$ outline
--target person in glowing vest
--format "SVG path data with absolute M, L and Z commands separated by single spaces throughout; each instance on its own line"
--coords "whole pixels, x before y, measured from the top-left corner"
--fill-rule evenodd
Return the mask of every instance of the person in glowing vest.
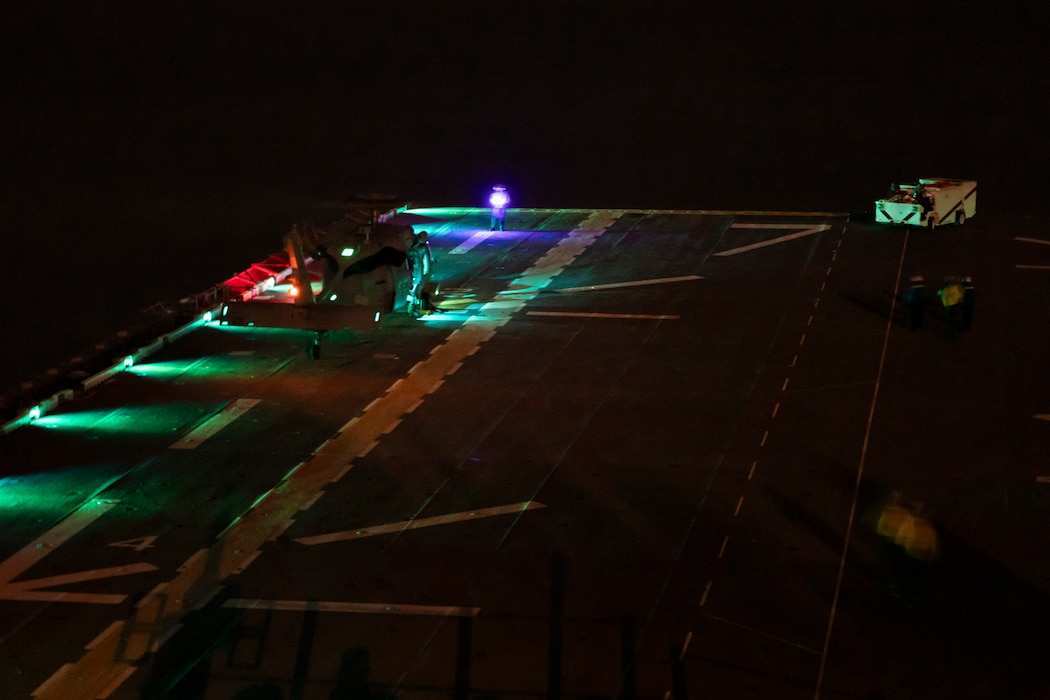
M 941 299 L 944 312 L 944 319 L 947 335 L 952 335 L 963 328 L 963 319 L 962 304 L 965 291 L 961 280 L 957 277 L 946 277 L 944 285 L 938 293 Z
M 491 209 L 490 231 L 499 230 L 503 232 L 506 209 L 509 204 L 510 199 L 505 187 L 501 185 L 495 185 L 489 198 L 489 202 Z

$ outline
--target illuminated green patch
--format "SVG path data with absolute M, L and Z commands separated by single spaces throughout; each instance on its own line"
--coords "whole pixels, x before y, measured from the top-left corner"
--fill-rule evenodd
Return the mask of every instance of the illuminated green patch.
M 191 370 L 194 364 L 199 361 L 198 357 L 191 360 L 180 360 L 174 361 L 152 362 L 145 363 L 141 359 L 139 363 L 125 370 L 130 374 L 142 377 L 158 379 L 163 379 L 177 376 Z
M 408 210 L 408 213 L 435 218 L 447 218 L 452 219 L 488 210 L 468 207 L 430 207 L 428 208 L 419 208 Z
M 125 407 L 113 410 L 79 411 L 44 415 L 32 424 L 40 428 L 73 432 L 85 432 L 90 431 L 107 435 L 143 436 L 154 435 L 171 435 L 186 423 L 187 419 L 199 413 L 199 408 L 184 402 L 151 406 Z
M 0 512 L 18 511 L 20 516 L 31 519 L 37 517 L 45 521 L 52 520 L 68 513 L 71 502 L 78 504 L 97 490 L 99 485 L 111 479 L 121 469 L 118 465 L 107 463 L 81 465 L 53 471 L 0 478 Z

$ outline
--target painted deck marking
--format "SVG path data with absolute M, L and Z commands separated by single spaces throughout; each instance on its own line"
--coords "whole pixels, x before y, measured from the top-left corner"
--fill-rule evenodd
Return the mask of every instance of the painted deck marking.
M 1050 484 L 1050 476 L 1037 476 L 1036 478 L 1036 482 L 1039 483 L 1045 483 Z
M 368 614 L 380 614 L 455 617 L 476 617 L 480 611 L 478 607 L 372 603 L 361 603 L 326 601 L 232 599 L 225 602 L 223 607 L 233 609 L 291 611 L 311 611 Z
M 1034 414 L 1033 417 L 1037 419 L 1046 421 L 1050 421 L 1050 414 Z
M 624 319 L 661 320 L 677 320 L 681 317 L 677 315 L 625 314 L 620 314 L 589 312 L 557 312 L 535 311 L 527 311 L 525 315 L 534 316 L 557 317 L 578 317 L 591 318 Z
M 533 501 L 526 501 L 521 503 L 512 504 L 425 518 L 420 518 L 358 529 L 300 538 L 293 540 L 305 545 L 315 545 L 350 540 L 379 535 L 399 533 L 405 531 L 515 513 L 519 513 L 529 510 L 544 508 L 544 504 Z
M 114 507 L 116 503 L 91 500 L 37 539 L 0 564 L 0 599 L 32 601 L 117 604 L 126 599 L 126 595 L 114 594 L 110 595 L 53 591 L 41 591 L 37 589 L 157 570 L 156 566 L 144 563 L 84 571 L 61 575 L 13 582 L 19 576 L 61 545 Z
M 808 226 L 796 224 L 771 224 L 749 223 L 734 223 L 730 228 L 757 229 L 771 229 L 775 230 L 794 229 L 798 232 L 744 246 L 715 253 L 714 256 L 728 256 L 751 251 L 804 237 L 829 230 L 832 226 L 827 224 L 814 226 Z
M 213 416 L 171 445 L 169 449 L 194 449 L 224 428 L 242 416 L 261 401 L 257 399 L 238 399 L 217 414 Z
M 1019 264 L 1015 267 L 1018 269 L 1048 270 L 1050 270 L 1050 265 L 1034 265 Z
M 566 293 L 571 293 L 595 291 L 631 287 L 699 280 L 705 279 L 697 275 L 681 276 L 624 282 L 566 288 L 552 289 L 549 292 Z
M 455 255 L 464 254 L 491 237 L 496 232 L 486 231 L 479 231 L 455 248 L 449 251 L 449 254 Z
M 1050 245 L 1050 240 L 1039 239 L 1035 238 L 1025 237 L 1015 237 L 1015 240 L 1019 241 L 1039 244 L 1046 245 Z

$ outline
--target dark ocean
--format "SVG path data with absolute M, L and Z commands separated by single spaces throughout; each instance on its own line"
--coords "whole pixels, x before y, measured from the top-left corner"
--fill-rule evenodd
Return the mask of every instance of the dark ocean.
M 878 3 L 764 2 L 555 2 L 423 3 L 28 3 L 4 10 L 0 31 L 2 188 L 0 248 L 6 279 L 0 340 L 0 390 L 34 377 L 138 321 L 147 307 L 203 291 L 279 248 L 282 234 L 295 222 L 327 223 L 341 215 L 345 199 L 361 192 L 390 192 L 422 205 L 482 205 L 491 183 L 506 183 L 517 206 L 820 210 L 864 213 L 891 182 L 929 176 L 972 178 L 980 183 L 980 209 L 1047 216 L 1050 104 L 1046 5 L 1029 2 Z

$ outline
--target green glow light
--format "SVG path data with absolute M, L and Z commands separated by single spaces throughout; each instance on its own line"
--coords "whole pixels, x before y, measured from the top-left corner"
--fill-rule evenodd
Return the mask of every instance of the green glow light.
M 0 512 L 17 513 L 18 518 L 24 520 L 39 519 L 49 521 L 68 514 L 71 503 L 79 503 L 79 498 L 88 496 L 101 484 L 112 478 L 121 469 L 119 464 L 101 462 L 97 463 L 86 463 L 36 474 L 29 474 L 0 478 Z
M 265 355 L 257 354 L 255 348 L 226 354 L 210 355 L 178 360 L 140 364 L 127 371 L 135 376 L 158 381 L 169 381 L 176 379 L 183 384 L 214 381 L 218 378 L 225 380 L 253 378 L 266 369 L 260 362 L 266 362 Z M 298 330 L 272 329 L 249 327 L 221 326 L 214 329 L 225 333 L 258 335 L 275 335 L 279 338 L 286 337 L 298 346 L 301 342 L 303 332 Z
M 136 376 L 160 379 L 181 374 L 189 370 L 198 359 L 195 358 L 192 360 L 168 361 L 164 362 L 152 362 L 144 364 L 138 364 L 128 368 L 128 372 Z
M 108 435 L 140 436 L 151 435 L 174 435 L 173 431 L 184 425 L 192 416 L 196 416 L 199 410 L 185 403 L 174 403 L 169 405 L 126 407 L 109 411 L 86 411 L 49 414 L 34 422 L 34 426 L 51 430 L 58 430 L 74 433 L 91 431 Z
M 356 249 L 352 247 L 344 247 L 341 252 L 341 257 L 351 257 L 356 253 Z
M 131 368 L 134 364 L 134 357 L 131 355 L 129 355 L 124 358 L 123 362 L 123 366 L 126 370 Z

